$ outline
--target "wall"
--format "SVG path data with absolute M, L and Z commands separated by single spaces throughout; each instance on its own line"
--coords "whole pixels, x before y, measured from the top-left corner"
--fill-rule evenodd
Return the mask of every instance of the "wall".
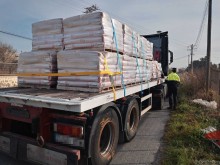
M 13 87 L 17 86 L 17 76 L 0 76 L 0 88 Z

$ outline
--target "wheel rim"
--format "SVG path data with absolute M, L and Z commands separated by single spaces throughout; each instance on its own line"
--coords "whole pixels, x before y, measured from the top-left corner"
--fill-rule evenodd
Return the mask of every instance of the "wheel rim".
M 136 126 L 137 120 L 137 111 L 135 107 L 133 107 L 131 111 L 129 121 L 128 120 L 129 124 L 128 122 L 130 130 L 134 130 Z
M 113 139 L 114 135 L 114 129 L 112 123 L 108 122 L 110 123 L 108 123 L 103 127 L 100 140 L 100 146 L 99 144 L 100 150 L 101 155 L 105 155 L 111 151 L 114 138 Z

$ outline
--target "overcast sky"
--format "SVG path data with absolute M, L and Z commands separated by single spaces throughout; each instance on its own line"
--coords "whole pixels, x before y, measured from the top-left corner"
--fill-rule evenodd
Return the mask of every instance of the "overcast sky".
M 15 0 L 0 0 L 0 30 L 9 32 L 32 38 L 31 29 L 32 23 L 43 20 L 55 18 L 65 18 L 81 14 L 84 10 L 85 7 L 95 4 L 103 11 L 109 13 L 111 17 L 115 18 L 128 25 L 141 34 L 152 34 L 159 30 L 169 32 L 169 49 L 174 52 L 174 63 L 170 66 L 175 67 L 186 67 L 188 64 L 188 59 L 187 55 L 191 52 L 187 51 L 188 46 L 195 43 L 198 34 L 207 0 L 136 0 L 138 1 L 130 0 Z M 211 59 L 213 63 L 220 63 L 220 31 L 219 33 L 220 25 L 220 0 L 213 0 L 212 37 L 212 52 Z M 31 51 L 31 41 L 15 37 L 0 33 L 0 41 L 10 44 L 19 52 L 24 51 Z M 207 17 L 206 20 L 203 32 L 202 38 L 193 58 L 196 60 L 206 55 L 207 25 Z

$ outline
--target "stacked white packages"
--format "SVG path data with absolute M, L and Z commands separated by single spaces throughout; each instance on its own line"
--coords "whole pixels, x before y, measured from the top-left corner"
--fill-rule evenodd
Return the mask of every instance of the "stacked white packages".
M 60 89 L 79 91 L 90 92 L 102 92 L 107 89 L 112 87 L 112 84 L 109 78 L 109 75 L 100 75 L 97 73 L 107 70 L 113 72 L 118 72 L 122 71 L 123 75 L 113 76 L 113 82 L 115 87 L 121 86 L 130 84 L 150 81 L 153 69 L 153 64 L 151 60 L 152 65 L 151 69 L 148 69 L 149 65 L 147 59 L 141 59 L 132 57 L 125 55 L 117 55 L 117 53 L 109 52 L 86 51 L 66 50 L 64 51 L 60 51 L 57 56 L 59 73 L 64 73 L 68 72 L 70 73 L 87 72 L 88 74 L 96 71 L 97 75 L 80 76 L 62 77 L 58 77 L 58 84 L 57 88 Z
M 150 81 L 152 77 L 151 78 L 152 72 L 154 70 L 149 69 L 149 63 L 150 63 L 152 62 L 145 59 L 141 59 L 137 58 L 136 61 L 137 66 L 136 73 L 135 82 L 146 82 Z
M 65 50 L 67 51 L 60 51 L 57 56 L 58 62 L 58 67 L 59 73 L 72 72 L 98 72 L 96 73 L 106 70 L 108 70 L 112 72 L 119 72 L 120 70 L 118 63 L 117 53 L 107 52 L 85 51 Z M 57 88 L 60 89 L 91 92 L 100 92 L 103 90 L 112 86 L 108 75 L 102 75 L 96 74 L 98 75 L 82 76 L 60 77 L 58 79 L 58 84 Z M 115 86 L 120 85 L 121 85 L 121 77 L 122 76 L 118 75 L 117 76 L 113 76 L 114 84 Z
M 123 36 L 124 40 L 123 38 L 124 42 L 124 54 L 131 56 L 137 56 L 135 55 L 139 56 L 138 53 L 138 38 L 139 36 L 137 32 L 133 31 L 130 27 L 125 24 L 123 24 Z
M 32 33 L 33 37 L 32 46 L 32 50 L 62 50 L 63 48 L 63 19 L 61 18 L 56 18 L 58 19 L 54 19 L 37 22 L 32 24 Z
M 126 56 L 128 55 L 123 55 L 123 75 L 124 83 L 127 84 L 135 83 L 136 73 L 137 68 L 136 59 L 134 57 Z
M 126 54 L 130 56 L 136 57 L 136 56 L 140 58 L 151 60 L 153 59 L 153 43 L 151 43 L 145 38 L 141 36 L 136 32 L 125 24 L 123 24 L 123 28 L 124 46 L 124 54 Z
M 138 49 L 139 57 L 144 59 L 153 60 L 153 43 L 150 42 L 145 38 L 141 36 L 140 35 L 138 42 Z
M 32 52 L 25 52 L 20 54 L 18 62 L 18 67 L 17 72 L 20 73 L 57 73 L 57 61 L 56 52 L 54 51 L 34 51 Z M 18 77 L 18 86 L 21 87 L 27 87 L 46 88 L 52 88 L 56 86 L 57 82 L 57 77 L 39 76 L 30 77 L 32 76 L 25 77 L 27 76 L 21 77 L 22 76 Z
M 151 61 L 151 66 L 150 71 L 151 69 L 152 74 L 151 78 L 153 79 L 157 79 L 157 78 L 161 77 L 162 69 L 161 64 L 156 61 Z
M 106 50 L 123 52 L 123 34 L 122 25 L 119 21 L 112 19 L 111 18 L 108 14 L 102 12 L 98 12 L 96 13 L 86 14 L 72 17 L 64 19 L 63 24 L 64 22 L 64 41 L 65 49 L 70 50 L 81 50 L 100 51 L 104 51 Z M 114 37 L 113 32 L 116 34 L 114 39 Z M 115 40 L 116 37 L 117 40 Z

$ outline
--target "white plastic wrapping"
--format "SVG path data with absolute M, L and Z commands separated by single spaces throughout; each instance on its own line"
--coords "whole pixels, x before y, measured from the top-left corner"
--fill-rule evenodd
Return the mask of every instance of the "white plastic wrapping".
M 98 12 L 96 13 L 86 14 L 72 17 L 64 19 L 64 41 L 65 49 L 74 50 L 89 50 L 100 51 L 111 50 L 115 51 L 118 49 L 119 52 L 123 52 L 123 36 L 122 25 L 119 21 L 109 18 L 111 17 L 107 14 L 102 12 Z M 113 32 L 115 32 L 117 40 L 115 41 L 113 37 Z M 116 48 L 116 42 L 118 43 L 117 44 L 118 48 Z
M 123 24 L 123 34 L 124 50 L 124 54 L 128 54 L 127 55 L 136 57 L 136 56 L 140 58 L 151 60 L 153 59 L 153 44 L 151 43 L 145 38 L 141 36 L 136 32 L 128 26 L 125 24 Z
M 125 85 L 150 81 L 161 76 L 161 67 L 159 63 L 155 61 L 151 61 L 153 58 L 153 44 L 146 39 L 142 37 L 136 32 L 125 24 L 122 25 L 119 21 L 111 18 L 108 14 L 101 12 L 97 12 L 95 13 L 79 15 L 64 19 L 60 18 L 42 21 L 32 24 L 32 31 L 33 37 L 32 48 L 35 52 L 22 53 L 19 60 L 18 72 L 47 73 L 57 72 L 96 72 L 108 69 L 113 72 L 117 72 L 122 71 L 123 75 L 113 76 L 114 86 L 118 87 L 122 87 L 122 81 Z M 95 76 L 83 76 L 59 77 L 58 80 L 54 77 L 19 77 L 18 81 L 20 86 L 37 85 L 55 86 L 58 82 L 58 89 L 67 89 L 84 91 L 89 92 L 101 92 L 111 87 L 112 85 L 108 75 L 97 75 Z M 58 58 L 54 51 L 59 51 Z M 121 54 L 114 53 L 118 50 Z M 107 65 L 104 63 L 106 59 Z M 64 51 L 60 51 L 60 50 L 67 49 Z
M 153 43 L 150 42 L 145 38 L 141 36 L 139 36 L 138 45 L 138 49 L 139 57 L 145 59 L 152 60 L 153 58 Z
M 56 73 L 57 71 L 57 61 L 56 52 L 54 51 L 36 51 L 32 52 L 25 52 L 20 54 L 18 62 L 18 67 L 17 72 L 20 73 Z M 54 87 L 55 87 L 57 83 L 57 77 L 39 76 L 29 77 L 23 76 L 25 77 L 18 77 L 18 86 L 26 87 L 35 87 L 35 86 L 39 88 L 44 87 L 49 87 L 47 88 Z
M 63 19 L 61 18 L 56 18 L 58 19 L 54 19 L 37 22 L 32 24 L 32 34 L 33 38 L 32 43 L 32 50 L 62 50 L 63 48 Z
M 118 63 L 118 58 L 116 53 L 108 52 L 85 51 L 65 50 L 67 51 L 61 51 L 59 52 L 57 57 L 58 61 L 58 69 L 59 73 L 70 72 L 98 72 L 106 70 L 108 70 L 112 72 L 119 72 L 120 70 Z M 71 88 L 71 90 L 75 90 L 93 92 L 100 92 L 105 89 L 111 87 L 111 83 L 108 75 L 98 75 L 98 74 L 94 76 L 81 76 L 63 77 L 59 77 L 58 80 L 58 84 L 57 88 L 60 89 L 66 89 Z M 121 84 L 121 80 L 120 75 L 116 76 L 113 76 L 114 82 L 116 86 Z M 121 59 L 121 55 L 119 55 L 120 57 L 120 61 Z M 106 65 L 105 63 L 106 60 Z
M 63 51 L 59 51 L 57 56 L 58 62 L 58 73 L 73 72 L 98 72 L 106 70 L 113 72 L 118 72 L 122 71 L 123 75 L 113 76 L 114 84 L 115 87 L 122 87 L 124 82 L 124 85 L 126 85 L 143 82 L 147 82 L 154 78 L 158 78 L 159 74 L 159 64 L 156 62 L 129 56 L 125 55 L 117 55 L 117 53 L 109 52 L 85 51 L 67 50 Z M 100 75 L 95 75 L 82 76 L 60 77 L 58 79 L 58 84 L 57 89 L 64 89 L 81 91 L 90 92 L 101 92 L 112 87 L 109 77 L 109 75 Z M 123 76 L 123 81 L 121 80 Z

